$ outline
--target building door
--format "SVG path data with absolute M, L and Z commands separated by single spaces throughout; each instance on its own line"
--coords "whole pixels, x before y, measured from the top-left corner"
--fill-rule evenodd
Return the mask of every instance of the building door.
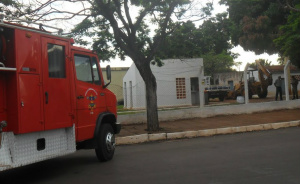
M 44 114 L 45 130 L 54 129 L 72 126 L 72 115 L 71 100 L 70 77 L 70 64 L 68 54 L 68 42 L 42 37 L 42 56 L 43 76 L 44 110 Z
M 229 84 L 230 88 L 231 91 L 234 90 L 234 84 L 232 80 L 230 81 L 228 81 L 228 86 Z
M 192 78 L 190 78 L 191 84 L 191 99 L 192 105 L 198 105 L 200 104 L 199 91 L 199 85 L 198 78 L 196 77 Z

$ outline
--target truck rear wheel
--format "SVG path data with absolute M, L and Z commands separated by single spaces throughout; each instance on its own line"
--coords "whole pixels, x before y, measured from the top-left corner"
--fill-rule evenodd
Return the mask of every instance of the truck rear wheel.
M 224 101 L 225 96 L 224 95 L 220 95 L 219 97 L 219 101 Z
M 111 125 L 106 123 L 102 125 L 101 124 L 100 133 L 98 137 L 97 135 L 97 148 L 95 149 L 96 155 L 99 161 L 103 162 L 111 160 L 113 158 L 115 149 L 115 137 L 113 129 Z

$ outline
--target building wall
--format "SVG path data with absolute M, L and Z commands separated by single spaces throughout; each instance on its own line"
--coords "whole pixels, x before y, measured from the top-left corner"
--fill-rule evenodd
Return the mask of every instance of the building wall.
M 238 82 L 240 81 L 243 74 L 243 72 L 239 72 L 235 71 L 234 72 L 230 72 L 218 73 L 213 76 L 215 77 L 213 78 L 218 79 L 219 83 L 219 85 L 224 86 L 228 85 L 228 81 L 233 81 L 234 84 L 240 83 Z
M 114 67 L 112 68 L 111 69 L 111 83 L 108 87 L 108 89 L 112 91 L 116 96 L 118 103 L 122 102 L 124 100 L 123 97 L 123 78 L 128 70 L 130 68 L 128 67 Z M 108 83 L 106 76 L 106 70 L 105 68 L 101 68 L 102 70 L 103 77 L 107 84 L 107 81 Z
M 196 59 L 183 59 L 185 60 L 173 59 L 163 60 L 165 66 L 159 67 L 155 65 L 151 65 L 151 69 L 156 78 L 157 84 L 157 91 L 158 107 L 179 106 L 192 105 L 191 96 L 191 90 L 190 77 L 200 77 L 200 68 L 203 64 L 203 60 L 200 58 Z M 124 99 L 128 99 L 126 103 L 124 103 L 124 108 L 140 109 L 146 107 L 145 92 L 145 85 L 137 69 L 134 64 L 130 68 L 126 74 L 123 79 L 123 86 L 126 82 L 126 87 L 131 81 L 132 85 L 132 89 L 128 86 L 124 91 Z M 185 84 L 185 98 L 177 99 L 176 78 L 184 78 Z
M 145 89 L 144 83 L 141 77 L 140 76 L 139 72 L 133 63 L 123 78 L 123 84 L 124 108 L 126 108 L 131 109 L 135 107 L 138 108 L 142 107 L 142 104 L 144 104 L 145 98 L 143 94 L 145 94 Z

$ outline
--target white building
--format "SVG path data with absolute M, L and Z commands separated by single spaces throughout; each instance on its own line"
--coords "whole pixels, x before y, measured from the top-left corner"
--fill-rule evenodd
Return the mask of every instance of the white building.
M 156 78 L 157 84 L 157 99 L 158 107 L 166 107 L 199 105 L 200 101 L 199 86 L 199 81 L 203 79 L 203 70 L 203 58 L 194 58 L 192 59 L 171 59 L 163 60 L 164 65 L 161 68 L 155 65 L 151 65 L 151 69 Z M 124 108 L 133 109 L 142 109 L 146 107 L 145 86 L 144 82 L 139 73 L 139 72 L 133 63 L 123 78 L 124 96 Z

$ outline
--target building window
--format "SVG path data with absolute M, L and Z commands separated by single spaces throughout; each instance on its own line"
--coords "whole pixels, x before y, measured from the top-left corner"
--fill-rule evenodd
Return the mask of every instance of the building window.
M 176 78 L 176 91 L 177 99 L 185 99 L 186 97 L 186 89 L 185 82 L 185 78 Z

